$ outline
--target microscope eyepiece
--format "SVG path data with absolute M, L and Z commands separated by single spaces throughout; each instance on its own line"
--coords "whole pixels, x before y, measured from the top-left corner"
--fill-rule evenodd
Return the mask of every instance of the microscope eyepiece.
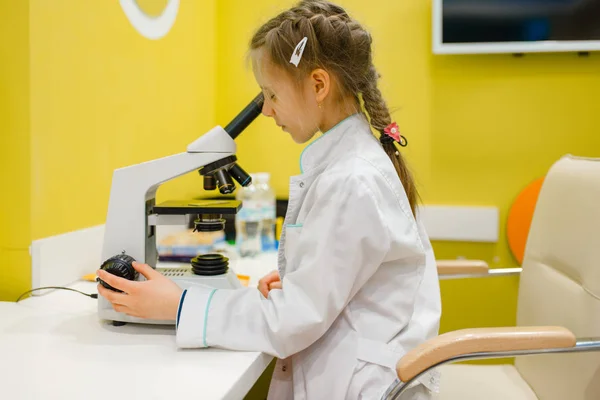
M 234 139 L 249 125 L 261 114 L 264 102 L 264 97 L 262 91 L 225 127 L 225 131 Z

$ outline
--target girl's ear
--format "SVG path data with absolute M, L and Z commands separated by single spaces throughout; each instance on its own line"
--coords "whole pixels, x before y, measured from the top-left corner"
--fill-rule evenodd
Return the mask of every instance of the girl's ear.
M 317 104 L 322 103 L 329 93 L 331 86 L 331 78 L 328 72 L 322 69 L 315 69 L 311 74 L 311 84 L 314 89 L 315 97 Z

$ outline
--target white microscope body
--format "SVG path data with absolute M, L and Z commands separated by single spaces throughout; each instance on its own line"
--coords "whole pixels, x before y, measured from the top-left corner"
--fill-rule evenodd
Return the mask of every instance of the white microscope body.
M 103 261 L 124 253 L 139 262 L 156 268 L 158 258 L 155 233 L 157 225 L 187 225 L 186 214 L 196 214 L 185 210 L 178 213 L 156 213 L 155 197 L 158 187 L 163 183 L 187 173 L 211 165 L 221 166 L 220 160 L 235 160 L 236 145 L 234 139 L 241 131 L 259 115 L 262 108 L 262 95 L 258 95 L 234 121 L 224 129 L 220 126 L 215 127 L 188 146 L 186 152 L 114 170 L 108 208 L 102 254 Z M 185 289 L 193 285 L 205 285 L 216 288 L 238 288 L 243 287 L 234 272 L 230 268 L 226 273 L 218 275 L 196 275 L 189 265 L 185 266 L 175 268 L 158 268 L 159 271 Z M 98 296 L 98 314 L 100 319 L 112 321 L 116 326 L 125 323 L 162 324 L 173 325 L 175 321 L 165 321 L 136 318 L 115 311 L 110 303 L 104 297 Z M 234 213 L 240 208 L 240 203 L 235 201 L 195 201 L 190 206 L 202 207 L 206 204 L 214 204 L 218 210 L 219 204 L 228 204 L 229 213 Z M 139 275 L 136 280 L 145 280 L 143 276 Z M 233 202 L 235 211 L 230 212 Z M 222 161 L 224 166 L 228 161 Z M 212 212 L 210 218 L 215 217 Z

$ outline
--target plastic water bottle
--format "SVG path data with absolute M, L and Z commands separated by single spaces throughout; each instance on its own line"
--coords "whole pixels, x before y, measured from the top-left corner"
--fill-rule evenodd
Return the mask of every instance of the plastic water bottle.
M 254 176 L 257 193 L 258 193 L 257 198 L 259 199 L 262 212 L 261 249 L 263 252 L 276 251 L 276 246 L 275 228 L 276 222 L 276 198 L 274 190 L 271 187 L 269 183 L 270 179 L 270 173 L 259 173 Z
M 242 257 L 251 257 L 259 254 L 262 250 L 262 242 L 261 238 L 262 228 L 262 208 L 255 180 L 255 176 L 251 174 L 253 183 L 246 187 L 241 187 L 237 189 L 236 199 L 242 202 L 242 208 L 236 215 L 235 219 L 236 231 L 236 245 L 239 252 Z
M 242 208 L 236 216 L 236 243 L 239 252 L 242 257 L 249 257 L 254 256 L 261 252 L 276 251 L 275 225 L 276 219 L 276 201 L 274 192 L 269 185 L 270 174 L 266 173 L 257 173 L 252 175 L 252 184 L 244 188 L 239 188 L 236 196 L 238 200 L 242 201 Z

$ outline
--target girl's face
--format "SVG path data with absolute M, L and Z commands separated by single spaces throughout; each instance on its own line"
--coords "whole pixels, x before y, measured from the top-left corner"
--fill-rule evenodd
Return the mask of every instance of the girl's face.
M 298 82 L 291 77 L 281 68 L 272 63 L 262 49 L 253 50 L 252 58 L 253 70 L 256 80 L 264 93 L 264 103 L 262 112 L 265 116 L 273 118 L 275 122 L 281 129 L 289 134 L 296 143 L 302 144 L 310 140 L 319 129 L 323 114 L 318 105 L 319 93 L 314 84 L 314 79 L 310 77 Z

